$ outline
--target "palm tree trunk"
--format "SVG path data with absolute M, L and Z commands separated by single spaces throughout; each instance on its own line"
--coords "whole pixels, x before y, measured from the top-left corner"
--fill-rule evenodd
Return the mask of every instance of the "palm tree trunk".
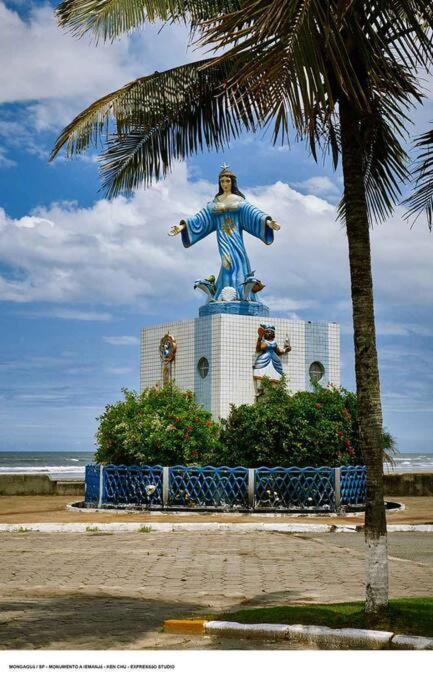
M 366 562 L 366 612 L 373 619 L 379 617 L 388 603 L 388 573 L 386 521 L 384 504 L 382 418 L 378 364 L 377 358 L 370 248 L 369 224 L 362 166 L 362 142 L 359 130 L 359 118 L 346 100 L 340 103 L 340 116 L 345 213 L 349 250 L 353 315 L 358 414 L 361 448 L 367 468 L 367 490 L 365 520 Z

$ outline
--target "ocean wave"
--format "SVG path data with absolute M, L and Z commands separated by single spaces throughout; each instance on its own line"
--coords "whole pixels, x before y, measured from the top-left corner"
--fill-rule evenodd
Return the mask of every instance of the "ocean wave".
M 84 472 L 85 469 L 84 466 L 44 466 L 0 466 L 0 472 L 7 473 L 40 473 L 63 472 Z

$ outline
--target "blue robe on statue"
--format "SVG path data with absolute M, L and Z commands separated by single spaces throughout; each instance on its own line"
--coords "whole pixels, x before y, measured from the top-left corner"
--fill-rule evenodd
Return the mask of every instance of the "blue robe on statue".
M 265 368 L 270 364 L 274 367 L 275 371 L 282 376 L 283 370 L 282 363 L 280 358 L 276 351 L 277 347 L 277 341 L 270 341 L 263 339 L 262 342 L 266 346 L 266 350 L 260 353 L 255 362 L 254 367 L 255 370 L 261 370 Z
M 238 201 L 223 203 L 216 198 L 196 214 L 182 222 L 186 226 L 181 233 L 184 247 L 189 247 L 213 232 L 217 232 L 217 239 L 221 262 L 221 268 L 216 283 L 215 299 L 219 299 L 222 291 L 226 287 L 233 287 L 236 291 L 238 300 L 243 298 L 243 289 L 242 285 L 251 272 L 251 268 L 243 240 L 243 230 L 262 240 L 267 245 L 272 244 L 274 238 L 273 230 L 266 225 L 266 221 L 272 218 L 240 197 Z M 250 299 L 256 300 L 255 294 L 251 294 Z

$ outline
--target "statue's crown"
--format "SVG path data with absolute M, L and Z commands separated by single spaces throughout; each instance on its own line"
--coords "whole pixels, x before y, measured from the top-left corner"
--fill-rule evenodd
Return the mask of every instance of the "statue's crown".
M 236 178 L 236 174 L 230 170 L 230 169 L 227 163 L 223 163 L 221 166 L 221 171 L 220 171 L 219 176 L 220 178 L 223 176 L 228 176 Z

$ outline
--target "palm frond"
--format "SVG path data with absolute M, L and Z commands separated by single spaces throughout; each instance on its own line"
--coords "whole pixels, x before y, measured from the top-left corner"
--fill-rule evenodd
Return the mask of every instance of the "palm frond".
M 335 167 L 339 156 L 338 104 L 343 99 L 349 101 L 359 124 L 364 147 L 365 184 L 370 215 L 376 220 L 384 220 L 398 197 L 400 183 L 406 179 L 406 158 L 401 141 L 405 135 L 406 111 L 411 102 L 420 100 L 420 92 L 411 74 L 418 65 L 433 61 L 433 44 L 431 40 L 432 12 L 429 0 L 383 0 L 379 3 L 331 0 L 172 0 L 64 0 L 59 9 L 60 22 L 79 32 L 88 31 L 110 38 L 145 21 L 183 19 L 199 30 L 199 43 L 211 50 L 224 51 L 219 56 L 139 79 L 97 101 L 78 116 L 61 134 L 53 151 L 54 157 L 65 144 L 69 155 L 79 153 L 93 144 L 105 141 L 102 169 L 103 183 L 109 194 L 131 189 L 167 173 L 174 159 L 183 159 L 200 149 L 220 149 L 243 128 L 271 127 L 274 141 L 287 138 L 294 128 L 298 137 L 307 138 L 315 159 L 318 145 L 331 150 Z
M 416 79 L 408 69 L 394 63 L 387 64 L 385 59 L 384 71 L 387 76 L 386 80 L 377 75 L 370 80 L 373 91 L 370 97 L 372 104 L 372 113 L 361 120 L 364 155 L 363 161 L 366 195 L 370 218 L 379 222 L 386 220 L 391 214 L 396 203 L 400 199 L 402 185 L 410 179 L 407 167 L 409 159 L 402 143 L 408 136 L 407 126 L 410 122 L 408 111 L 414 101 L 420 102 L 421 98 Z
M 82 153 L 90 146 L 100 144 L 108 136 L 110 120 L 114 121 L 119 134 L 126 132 L 135 126 L 135 118 L 141 110 L 148 113 L 152 125 L 174 109 L 183 105 L 186 99 L 191 96 L 200 79 L 200 68 L 208 64 L 210 60 L 201 60 L 194 63 L 181 66 L 161 73 L 159 72 L 140 78 L 101 98 L 93 103 L 76 117 L 60 134 L 51 154 L 51 160 L 58 154 L 62 147 L 66 146 L 67 157 Z M 223 66 L 218 71 L 223 72 Z
M 413 217 L 417 219 L 421 213 L 425 212 L 429 229 L 432 230 L 433 220 L 433 129 L 416 138 L 416 147 L 419 151 L 412 175 L 415 179 L 415 187 L 413 193 L 404 203 L 408 205 L 409 209 L 405 217 Z
M 82 35 L 89 32 L 104 40 L 111 40 L 148 22 L 186 20 L 195 25 L 202 21 L 207 20 L 218 14 L 239 9 L 241 3 L 237 0 L 89 0 L 63 0 L 57 8 L 58 21 L 61 26 L 70 29 L 75 35 Z
M 71 156 L 80 154 L 85 151 L 91 146 L 97 147 L 100 143 L 104 130 L 108 135 L 108 125 L 111 117 L 115 116 L 117 104 L 121 107 L 129 92 L 134 89 L 135 81 L 95 101 L 87 108 L 73 119 L 73 121 L 60 133 L 51 152 L 49 160 L 52 161 L 58 154 L 63 147 L 66 146 L 66 155 Z
M 268 85 L 271 81 L 281 88 L 290 90 L 289 104 L 296 90 L 295 100 L 301 103 L 306 115 L 316 109 L 318 101 L 321 107 L 332 108 L 334 101 L 334 85 L 329 77 L 332 72 L 332 81 L 339 81 L 342 88 L 348 91 L 360 106 L 365 103 L 363 84 L 347 53 L 346 46 L 333 14 L 327 10 L 327 4 L 317 0 L 258 0 L 248 6 L 244 4 L 240 10 L 213 20 L 201 27 L 202 34 L 201 43 L 214 45 L 218 49 L 227 49 L 221 59 L 232 59 L 242 55 L 245 61 L 245 68 L 236 75 L 236 83 L 242 83 L 243 79 L 257 83 L 257 90 Z
M 371 221 L 381 222 L 385 220 L 391 215 L 395 205 L 400 196 L 402 183 L 408 180 L 407 163 L 408 158 L 400 141 L 392 127 L 379 109 L 376 113 L 371 116 L 368 121 L 364 121 L 363 131 L 364 149 L 364 176 L 367 204 Z
M 52 153 L 53 158 L 65 144 L 68 156 L 79 153 L 95 142 L 106 143 L 101 166 L 103 185 L 110 197 L 121 191 L 128 191 L 166 175 L 174 160 L 186 158 L 201 149 L 221 149 L 242 130 L 254 130 L 257 124 L 265 118 L 266 110 L 258 98 L 252 99 L 247 88 L 227 86 L 234 69 L 242 67 L 241 62 L 230 64 L 208 59 L 197 62 L 139 79 L 93 104 L 78 116 L 61 134 Z
M 351 2 L 312 0 L 257 0 L 253 3 L 243 2 L 240 9 L 214 18 L 201 26 L 201 44 L 229 50 L 225 53 L 230 59 L 242 53 L 249 56 L 248 69 L 237 76 L 250 78 L 253 72 L 260 70 L 265 54 L 278 76 L 278 70 L 283 71 L 288 61 L 294 66 L 293 71 L 309 100 L 315 88 L 321 89 L 321 105 L 325 104 L 323 95 L 331 102 L 337 89 L 364 111 L 368 108 L 368 100 L 365 96 L 365 84 L 371 74 L 382 78 L 386 77 L 386 66 L 398 60 L 405 66 L 415 68 L 433 61 L 432 23 L 426 24 L 421 17 L 432 13 L 428 0 L 383 0 L 379 3 Z
M 407 168 L 408 157 L 402 144 L 402 138 L 407 133 L 403 122 L 407 120 L 404 97 L 401 101 L 391 97 L 388 92 L 388 97 L 380 97 L 376 95 L 372 100 L 372 110 L 359 121 L 359 129 L 363 152 L 362 164 L 366 199 L 370 222 L 383 222 L 392 214 L 394 207 L 400 196 L 402 183 L 408 182 L 409 176 Z M 346 215 L 345 199 L 343 195 L 338 208 L 339 218 L 344 220 Z
M 242 104 L 242 111 L 234 105 L 221 87 L 217 86 L 213 92 L 206 88 L 202 90 L 201 94 L 183 107 L 174 109 L 155 125 L 147 124 L 145 115 L 136 118 L 144 120 L 141 124 L 138 120 L 134 128 L 125 133 L 116 134 L 111 138 L 101 159 L 102 186 L 109 198 L 165 176 L 171 169 L 174 161 L 184 159 L 205 148 L 209 150 L 219 150 L 224 148 L 230 140 L 238 136 L 241 129 L 254 130 L 255 124 L 253 110 Z

